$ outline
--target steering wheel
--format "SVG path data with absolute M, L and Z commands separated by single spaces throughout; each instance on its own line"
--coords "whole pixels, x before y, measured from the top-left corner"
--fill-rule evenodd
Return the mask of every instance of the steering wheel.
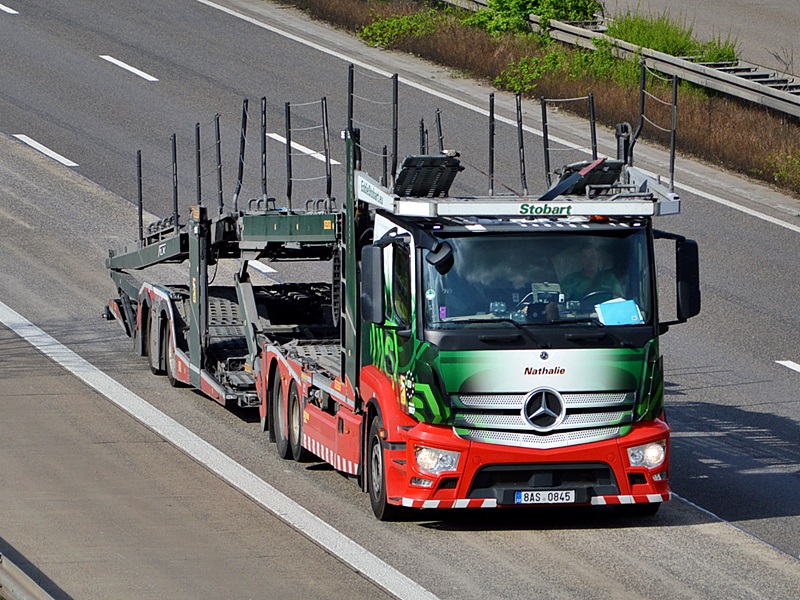
M 594 305 L 613 299 L 616 295 L 612 292 L 607 290 L 596 290 L 598 291 L 593 291 L 583 296 L 580 301 L 581 310 L 587 312 L 592 309 L 593 309 Z

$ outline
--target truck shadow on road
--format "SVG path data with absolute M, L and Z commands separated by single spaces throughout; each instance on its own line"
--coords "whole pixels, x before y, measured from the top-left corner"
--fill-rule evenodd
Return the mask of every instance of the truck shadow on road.
M 747 407 L 721 405 L 689 400 L 673 400 L 669 413 L 673 429 L 671 459 L 672 467 L 671 483 L 673 492 L 729 521 L 752 520 L 800 516 L 800 425 L 793 419 L 769 413 L 770 406 L 756 400 Z

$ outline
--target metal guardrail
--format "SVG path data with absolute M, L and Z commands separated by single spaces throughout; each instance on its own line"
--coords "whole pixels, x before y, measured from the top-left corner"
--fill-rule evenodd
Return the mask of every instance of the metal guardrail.
M 604 28 L 600 20 L 601 26 L 582 27 L 576 24 L 550 20 L 546 29 L 551 37 L 559 41 L 589 49 L 594 49 L 596 40 L 606 40 L 619 58 L 630 59 L 642 58 L 648 67 L 670 76 L 676 76 L 683 80 L 767 107 L 800 118 L 800 78 L 749 62 L 738 60 L 728 63 L 698 63 L 684 57 L 675 57 L 661 52 L 644 48 L 606 35 L 599 30 Z M 447 3 L 469 10 L 476 11 L 487 6 L 484 0 L 442 0 Z M 530 15 L 529 22 L 533 31 L 542 31 L 541 23 L 538 16 Z
M 648 67 L 668 75 L 676 76 L 681 79 L 795 116 L 800 117 L 800 80 L 788 74 L 779 73 L 761 66 L 741 61 L 730 63 L 705 64 L 694 62 L 685 58 L 676 57 L 610 37 L 602 33 L 567 23 L 550 20 L 547 29 L 550 36 L 559 41 L 594 50 L 596 40 L 606 40 L 618 57 L 628 59 L 642 58 Z M 538 31 L 541 26 L 538 17 L 531 15 L 531 27 Z
M 5 556 L 0 553 L 0 597 L 10 600 L 54 600 L 52 596 L 46 592 L 29 576 L 25 573 Z

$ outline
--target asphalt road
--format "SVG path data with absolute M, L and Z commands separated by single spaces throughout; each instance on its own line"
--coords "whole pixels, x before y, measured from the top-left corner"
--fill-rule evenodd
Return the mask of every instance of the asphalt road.
M 353 598 L 389 598 L 386 593 L 196 462 L 123 412 L 5 327 L 0 326 L 0 345 L 3 349 L 0 374 L 0 432 L 0 482 L 0 506 L 0 550 L 55 598 Z M 305 576 L 309 563 L 314 565 L 315 577 Z
M 241 97 L 269 95 L 270 114 L 281 115 L 282 103 L 328 96 L 333 123 L 342 123 L 347 60 L 318 51 L 197 2 L 178 0 L 167 3 L 105 3 L 102 10 L 85 3 L 30 2 L 14 17 L 0 13 L 0 35 L 9 51 L 0 55 L 0 72 L 6 84 L 0 90 L 0 132 L 26 134 L 79 164 L 67 168 L 8 137 L 0 138 L 0 282 L 0 300 L 161 410 L 389 564 L 440 597 L 790 597 L 800 584 L 800 494 L 798 440 L 800 374 L 774 361 L 800 361 L 794 310 L 800 277 L 795 251 L 800 224 L 798 203 L 754 184 L 679 160 L 678 181 L 746 207 L 750 215 L 699 195 L 684 193 L 684 213 L 662 227 L 699 239 L 703 260 L 704 312 L 690 323 L 673 329 L 665 338 L 670 417 L 674 427 L 672 487 L 682 499 L 666 505 L 655 519 L 642 523 L 620 520 L 610 513 L 565 510 L 518 514 L 424 514 L 421 521 L 381 525 L 373 520 L 367 500 L 350 481 L 317 464 L 306 466 L 278 461 L 252 416 L 226 411 L 186 390 L 172 390 L 130 354 L 129 342 L 115 325 L 98 321 L 99 312 L 113 290 L 102 264 L 106 249 L 135 237 L 134 189 L 132 156 L 137 147 L 164 160 L 150 159 L 151 171 L 167 192 L 154 183 L 146 206 L 160 215 L 169 213 L 169 133 L 189 129 L 181 163 L 191 167 L 192 126 L 220 110 L 227 118 L 226 164 L 234 165 Z M 469 106 L 485 107 L 487 89 L 406 57 L 382 54 L 359 46 L 344 36 L 263 2 L 230 3 L 252 18 L 284 27 L 303 37 L 402 76 L 401 95 L 406 147 L 416 139 L 418 118 L 443 108 L 448 146 L 483 157 L 485 118 Z M 0 529 L 5 542 L 41 569 L 47 545 L 40 536 Z M 232 504 L 222 503 L 218 517 L 234 532 L 242 520 L 269 529 Z M 110 54 L 160 78 L 152 83 L 98 58 Z M 640 165 L 655 168 L 666 163 L 661 152 L 640 147 Z M 325 580 L 313 558 L 296 557 L 304 572 Z M 535 137 L 528 136 L 529 177 L 538 168 Z M 103 426 L 92 403 L 82 412 L 86 427 Z M 559 134 L 570 139 L 584 126 L 560 119 Z M 513 135 L 497 163 L 516 165 Z M 486 185 L 479 174 L 465 174 L 467 190 Z M 158 550 L 167 540 L 143 539 L 143 552 Z M 185 179 L 183 205 L 191 203 L 192 169 Z M 271 146 L 271 161 L 281 170 L 280 146 Z M 500 95 L 497 110 L 509 116 L 510 100 Z M 288 269 L 280 277 L 309 276 L 306 272 Z M 39 532 L 54 530 L 53 523 L 41 519 Z M 189 542 L 175 534 L 176 551 Z M 664 261 L 665 284 L 669 282 L 671 265 Z M 527 107 L 531 125 L 539 109 Z M 247 597 L 244 587 L 229 597 Z M 435 99 L 419 85 L 441 95 Z

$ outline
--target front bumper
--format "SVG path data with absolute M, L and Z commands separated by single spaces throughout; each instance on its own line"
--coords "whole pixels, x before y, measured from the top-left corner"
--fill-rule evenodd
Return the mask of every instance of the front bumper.
M 390 503 L 416 508 L 485 508 L 516 506 L 517 491 L 574 491 L 574 501 L 570 505 L 616 505 L 643 504 L 668 501 L 671 496 L 668 477 L 669 459 L 669 426 L 659 419 L 634 426 L 632 431 L 624 437 L 569 447 L 540 450 L 466 441 L 457 436 L 452 428 L 422 424 L 401 432 L 405 444 L 391 444 L 386 448 L 387 488 Z M 457 470 L 434 475 L 417 468 L 414 448 L 421 446 L 460 452 Z M 632 467 L 629 462 L 627 448 L 659 440 L 667 440 L 667 451 L 665 461 L 656 468 Z

